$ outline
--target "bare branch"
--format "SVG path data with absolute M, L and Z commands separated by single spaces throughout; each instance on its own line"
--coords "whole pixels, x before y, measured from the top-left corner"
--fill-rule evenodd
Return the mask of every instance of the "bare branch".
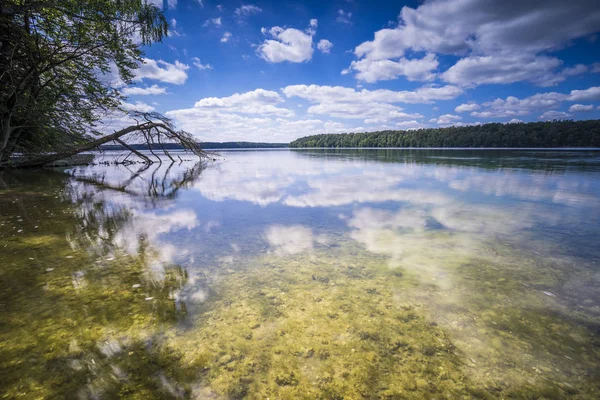
M 146 163 L 151 164 L 154 162 L 146 156 L 136 150 L 132 147 L 130 146 L 119 138 L 119 139 L 114 140 L 123 146 L 128 149 L 139 157 L 143 159 Z
M 186 149 L 192 152 L 201 159 L 209 158 L 209 154 L 203 151 L 195 140 L 192 135 L 184 131 L 175 131 L 169 119 L 157 113 L 137 113 L 137 116 L 142 117 L 146 122 L 133 125 L 110 134 L 83 144 L 66 149 L 62 151 L 49 154 L 45 154 L 32 159 L 20 160 L 12 163 L 0 164 L 0 167 L 3 166 L 14 168 L 29 168 L 42 166 L 87 151 L 96 149 L 100 146 L 109 142 L 114 141 L 118 142 L 148 163 L 153 163 L 150 159 L 128 145 L 121 138 L 124 136 L 137 132 L 141 133 L 153 154 L 156 155 L 152 150 L 152 145 L 154 142 L 154 137 L 161 135 L 170 140 L 181 145 Z M 171 160 L 173 159 L 168 155 Z M 164 150 L 164 146 L 161 141 Z

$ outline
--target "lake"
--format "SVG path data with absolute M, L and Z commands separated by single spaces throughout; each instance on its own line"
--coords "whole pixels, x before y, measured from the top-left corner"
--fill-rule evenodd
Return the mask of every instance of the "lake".
M 516 398 L 521 399 L 600 398 L 600 151 L 484 150 L 286 150 L 220 151 L 217 161 L 202 165 L 191 161 L 148 165 L 97 165 L 60 170 L 0 171 L 0 393 L 6 398 L 176 398 L 333 399 Z

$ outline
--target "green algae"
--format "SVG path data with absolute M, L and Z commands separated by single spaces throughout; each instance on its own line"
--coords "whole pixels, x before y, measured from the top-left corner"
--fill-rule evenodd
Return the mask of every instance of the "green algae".
M 417 398 L 423 394 L 468 394 L 460 361 L 451 342 L 442 330 L 432 325 L 409 305 L 398 307 L 392 299 L 388 274 L 377 276 L 366 266 L 287 257 L 260 259 L 261 264 L 249 266 L 242 271 L 230 275 L 218 284 L 218 295 L 207 311 L 199 315 L 197 330 L 182 332 L 171 339 L 173 346 L 180 346 L 185 362 L 205 370 L 205 382 L 216 394 L 227 397 L 271 398 L 372 398 L 402 396 Z
M 553 288 L 562 286 L 563 282 L 574 279 L 582 280 L 593 276 L 593 270 L 584 261 L 573 263 L 566 270 L 561 262 L 524 252 L 503 238 L 487 235 L 472 236 L 461 233 L 427 231 L 408 234 L 388 234 L 387 238 L 379 234 L 376 241 L 363 240 L 370 249 L 392 257 L 388 262 L 390 268 L 400 268 L 413 287 L 398 290 L 396 296 L 399 301 L 411 301 L 421 307 L 428 317 L 446 330 L 456 347 L 462 351 L 465 362 L 474 381 L 493 392 L 495 396 L 540 397 L 560 398 L 575 394 L 583 398 L 593 398 L 599 395 L 598 367 L 600 360 L 598 336 L 600 321 L 597 315 L 585 307 L 574 308 L 568 301 L 562 301 L 570 293 L 560 293 Z M 513 239 L 527 241 L 527 237 Z M 371 246 L 375 241 L 377 248 Z
M 32 398 L 113 397 L 120 396 L 142 398 L 156 396 L 177 398 L 184 390 L 168 383 L 183 370 L 171 367 L 177 364 L 177 355 L 160 344 L 160 332 L 166 326 L 172 326 L 185 312 L 175 304 L 171 294 L 186 281 L 185 271 L 175 266 L 168 267 L 163 280 L 149 279 L 148 264 L 153 258 L 152 249 L 147 249 L 133 256 L 125 253 L 93 255 L 83 250 L 92 233 L 98 235 L 99 224 L 117 226 L 127 220 L 121 211 L 114 214 L 100 212 L 104 219 L 98 219 L 95 224 L 84 223 L 78 208 L 55 193 L 23 192 L 5 193 L 0 197 L 1 218 L 0 239 L 3 254 L 0 272 L 0 373 L 2 380 L 0 391 L 4 398 Z M 10 221 L 11 215 L 23 215 L 21 232 L 13 228 L 18 221 Z M 61 189 L 65 178 L 51 174 L 55 187 Z M 64 235 L 80 227 L 80 235 Z M 43 221 L 47 214 L 54 214 L 52 221 Z M 102 204 L 97 204 L 96 210 L 102 210 Z
M 453 398 L 599 398 L 600 351 L 598 314 L 594 313 L 595 301 L 575 310 L 559 298 L 543 294 L 563 281 L 589 278 L 587 270 L 576 263 L 567 272 L 558 262 L 541 262 L 497 237 L 477 237 L 441 230 L 381 229 L 322 239 L 318 243 L 280 249 L 230 257 L 199 267 L 192 262 L 185 267 L 162 260 L 160 246 L 141 235 L 133 254 L 116 241 L 119 233 L 134 217 L 128 208 L 109 207 L 94 197 L 81 197 L 75 203 L 62 197 L 65 179 L 52 175 L 57 181 L 41 190 L 5 191 L 0 198 L 0 242 L 3 265 L 0 269 L 0 390 L 5 398 L 119 398 L 390 398 L 394 399 Z M 157 263 L 161 268 L 160 278 L 155 275 Z M 51 224 L 43 218 L 52 214 Z
M 216 295 L 197 316 L 193 329 L 180 331 L 170 336 L 169 343 L 183 353 L 183 362 L 202 371 L 201 386 L 214 396 L 229 398 L 528 398 L 534 397 L 559 398 L 576 394 L 581 398 L 594 398 L 600 388 L 597 381 L 598 349 L 593 333 L 575 321 L 565 320 L 561 314 L 549 314 L 541 310 L 516 308 L 507 309 L 497 318 L 498 308 L 492 307 L 485 312 L 472 308 L 469 302 L 448 312 L 441 300 L 437 312 L 446 316 L 455 314 L 457 319 L 448 325 L 431 312 L 432 302 L 423 303 L 423 291 L 416 297 L 415 290 L 440 292 L 425 284 L 409 270 L 392 269 L 382 260 L 347 245 L 307 255 L 285 256 L 270 255 L 239 266 L 235 273 L 222 274 L 218 282 Z M 576 333 L 585 350 L 572 348 L 572 337 Z M 472 286 L 465 291 L 478 290 Z

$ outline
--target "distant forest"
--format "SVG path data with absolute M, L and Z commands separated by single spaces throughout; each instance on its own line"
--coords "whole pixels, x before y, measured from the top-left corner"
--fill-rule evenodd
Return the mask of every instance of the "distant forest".
M 297 139 L 288 145 L 292 148 L 323 147 L 335 148 L 340 147 L 457 147 L 474 148 L 478 147 L 503 148 L 517 148 L 528 147 L 532 148 L 551 147 L 600 147 L 600 120 L 576 121 L 567 120 L 563 121 L 500 124 L 492 123 L 476 126 L 423 129 L 408 131 L 382 131 L 366 133 L 323 134 L 304 137 Z
M 235 149 L 258 148 L 283 148 L 288 147 L 288 143 L 272 143 L 250 142 L 203 142 L 198 143 L 202 149 Z M 180 150 L 184 147 L 177 143 L 164 143 L 163 145 L 166 150 Z M 100 150 L 125 150 L 124 146 L 118 145 L 103 145 Z M 146 144 L 132 144 L 131 147 L 137 150 L 148 150 L 149 146 Z M 161 150 L 162 148 L 160 144 L 155 143 L 151 146 L 153 150 Z

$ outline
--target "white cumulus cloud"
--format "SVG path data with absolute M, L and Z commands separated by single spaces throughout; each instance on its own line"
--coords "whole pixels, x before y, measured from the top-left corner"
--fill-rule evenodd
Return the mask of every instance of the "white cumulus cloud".
M 594 107 L 593 105 L 586 105 L 578 104 L 574 104 L 569 108 L 569 112 L 584 112 L 591 111 L 595 108 Z
M 416 8 L 405 6 L 400 10 L 397 27 L 382 29 L 375 32 L 373 40 L 363 42 L 354 49 L 354 54 L 361 60 L 383 60 L 394 61 L 416 52 L 436 53 L 463 57 L 441 77 L 447 82 L 467 86 L 486 84 L 502 84 L 520 81 L 528 81 L 540 86 L 551 86 L 572 76 L 582 74 L 589 69 L 582 64 L 560 70 L 563 61 L 545 54 L 570 44 L 572 40 L 597 32 L 600 26 L 600 8 L 595 0 L 533 0 L 510 3 L 486 0 L 433 0 L 424 2 Z
M 529 81 L 540 86 L 552 86 L 565 78 L 554 71 L 562 65 L 562 61 L 554 57 L 521 55 L 493 56 L 470 56 L 462 59 L 442 74 L 442 79 L 447 82 L 458 85 L 471 86 L 486 84 L 507 84 L 522 81 Z
M 402 121 L 395 123 L 395 127 L 402 130 L 410 130 L 420 128 L 424 126 L 416 120 L 410 120 L 408 121 Z
M 509 96 L 505 99 L 499 98 L 489 102 L 482 103 L 483 109 L 480 111 L 475 111 L 471 112 L 471 116 L 485 118 L 494 118 L 513 117 L 529 115 L 535 112 L 546 110 L 549 111 L 560 107 L 563 102 L 574 102 L 595 101 L 600 100 L 600 87 L 591 87 L 584 90 L 573 90 L 566 94 L 555 92 L 538 93 L 528 97 L 521 99 L 514 96 Z M 570 115 L 563 115 L 560 117 L 565 117 Z
M 562 72 L 565 76 L 573 76 L 580 75 L 585 73 L 589 70 L 587 66 L 582 64 L 578 64 L 572 67 L 565 68 Z
M 322 53 L 329 54 L 331 49 L 333 46 L 333 45 L 330 41 L 326 39 L 323 39 L 318 42 L 317 47 Z
M 194 104 L 194 109 L 205 111 L 214 111 L 264 115 L 284 117 L 290 117 L 294 115 L 293 111 L 284 108 L 276 107 L 285 100 L 276 92 L 262 89 L 257 89 L 253 91 L 244 93 L 236 93 L 231 96 L 219 98 L 215 97 L 204 98 Z
M 408 103 L 412 104 L 421 103 L 427 104 L 437 100 L 450 100 L 459 96 L 464 92 L 459 88 L 451 85 L 439 87 L 431 86 L 424 86 L 412 91 L 394 91 L 385 89 L 371 90 L 363 89 L 359 91 L 353 88 L 338 86 L 302 85 L 291 85 L 283 88 L 283 93 L 288 97 L 299 97 L 314 102 L 326 103 L 335 102 L 343 102 L 366 103 L 370 102 L 391 103 Z
M 385 123 L 392 120 L 403 119 L 409 119 L 422 118 L 423 116 L 417 113 L 405 113 L 402 108 L 390 104 L 373 102 L 371 103 L 357 103 L 329 102 L 311 106 L 306 110 L 310 114 L 323 115 L 337 118 L 358 119 L 365 119 L 365 123 Z
M 600 101 L 600 86 L 595 87 L 591 87 L 587 89 L 583 90 L 572 90 L 569 95 L 567 99 L 569 101 L 577 102 L 590 101 Z
M 462 93 L 460 89 L 453 87 L 423 87 L 413 91 L 405 91 L 377 90 L 371 91 L 364 89 L 358 91 L 352 88 L 338 86 L 292 85 L 283 88 L 283 93 L 290 98 L 294 97 L 303 99 L 313 103 L 307 110 L 309 114 L 326 116 L 347 119 L 364 119 L 366 124 L 384 124 L 404 120 L 415 120 L 423 118 L 422 114 L 406 112 L 394 103 L 429 103 L 435 100 L 453 99 Z
M 558 119 L 557 120 L 565 119 L 571 117 L 571 115 L 565 112 L 564 112 L 552 110 L 551 111 L 547 111 L 540 115 L 539 119 L 545 121 Z
M 471 115 L 476 117 L 491 118 L 495 118 L 512 117 L 528 115 L 535 111 L 547 109 L 558 108 L 562 102 L 566 99 L 566 95 L 554 92 L 540 93 L 521 99 L 514 96 L 509 96 L 505 99 L 498 99 L 488 102 L 483 103 L 484 110 L 471 112 Z
M 263 33 L 271 38 L 264 41 L 257 49 L 259 56 L 269 62 L 276 63 L 287 61 L 297 63 L 308 61 L 311 59 L 314 51 L 312 37 L 313 31 L 306 33 L 294 28 L 284 28 L 276 26 L 268 30 L 263 28 Z
M 231 40 L 232 36 L 233 35 L 229 32 L 225 32 L 220 40 L 220 42 L 225 43 L 229 42 Z
M 461 113 L 466 112 L 475 111 L 481 108 L 480 105 L 479 105 L 475 103 L 465 103 L 467 104 L 462 104 L 458 106 L 455 108 L 455 112 Z
M 146 79 L 157 80 L 162 82 L 180 85 L 186 82 L 188 76 L 186 72 L 189 68 L 189 66 L 176 60 L 173 64 L 160 60 L 155 60 L 144 57 L 143 62 L 135 72 L 134 80 L 139 81 Z
M 337 122 L 326 119 L 306 118 L 296 120 L 269 115 L 253 115 L 230 112 L 225 109 L 217 109 L 213 110 L 193 107 L 189 109 L 172 110 L 165 113 L 168 117 L 173 118 L 179 127 L 195 135 L 202 140 L 225 141 L 247 141 L 250 137 L 252 141 L 273 142 L 288 142 L 307 134 L 351 132 L 364 129 L 358 127 Z
M 137 101 L 135 104 L 124 102 L 121 103 L 121 108 L 127 111 L 149 112 L 151 112 L 155 110 L 155 108 L 143 102 Z
M 155 84 L 148 87 L 127 87 L 122 90 L 122 94 L 126 96 L 133 95 L 151 95 L 166 94 L 166 88 Z
M 356 70 L 356 79 L 371 83 L 379 81 L 396 79 L 400 76 L 405 76 L 408 81 L 429 81 L 434 79 L 436 75 L 432 72 L 438 68 L 439 63 L 436 56 L 430 53 L 419 59 L 413 59 L 401 58 L 397 61 L 387 60 L 374 60 L 366 58 L 358 61 L 353 61 L 348 69 L 343 70 L 342 73 L 345 74 Z
M 436 118 L 432 118 L 429 122 L 435 123 L 438 125 L 451 125 L 455 124 L 463 118 L 457 115 L 448 114 L 444 114 Z
M 470 51 L 474 51 L 485 54 L 525 52 L 531 54 L 555 48 L 571 40 L 597 31 L 600 24 L 600 11 L 595 0 L 575 0 L 567 2 L 560 0 L 530 0 L 508 5 L 503 2 L 480 0 L 439 0 L 425 2 L 417 8 L 404 6 L 400 13 L 398 26 L 393 29 L 384 29 L 376 32 L 374 40 L 363 43 L 355 48 L 355 55 L 378 59 L 400 57 L 409 49 L 419 51 L 431 51 L 444 54 L 464 55 Z
M 463 92 L 459 89 L 451 86 L 443 87 L 426 86 L 412 91 L 398 91 L 382 90 L 372 91 L 341 87 L 295 85 L 282 88 L 281 92 L 259 89 L 224 97 L 206 97 L 196 102 L 193 107 L 168 111 L 166 115 L 174 119 L 177 126 L 192 133 L 202 140 L 236 141 L 245 140 L 249 137 L 256 141 L 277 142 L 287 142 L 307 134 L 354 132 L 369 130 L 396 129 L 413 129 L 425 126 L 418 121 L 423 118 L 422 114 L 404 110 L 395 103 L 426 103 L 437 100 L 454 98 Z M 307 106 L 302 105 L 308 116 L 297 117 L 291 107 L 296 109 L 297 103 L 286 105 L 286 98 L 309 102 Z

